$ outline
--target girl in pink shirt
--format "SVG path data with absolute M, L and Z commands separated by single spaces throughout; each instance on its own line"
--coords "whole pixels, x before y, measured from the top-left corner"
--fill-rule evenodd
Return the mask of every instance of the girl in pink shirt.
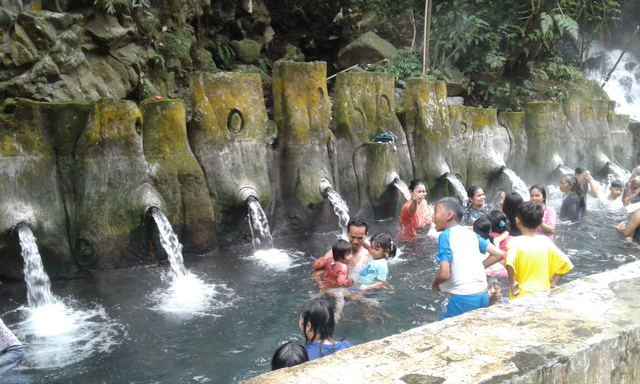
M 539 185 L 535 185 L 530 188 L 530 201 L 538 204 L 542 205 L 544 212 L 542 223 L 536 230 L 536 234 L 544 235 L 548 237 L 553 241 L 553 236 L 555 229 L 557 218 L 556 212 L 553 207 L 546 206 L 546 190 L 543 186 Z

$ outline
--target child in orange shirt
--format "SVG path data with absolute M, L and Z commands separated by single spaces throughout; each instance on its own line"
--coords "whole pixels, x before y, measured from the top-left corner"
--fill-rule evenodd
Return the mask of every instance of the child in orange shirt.
M 335 316 L 336 320 L 340 318 L 344 304 L 344 288 L 348 287 L 354 284 L 354 280 L 347 277 L 347 264 L 352 257 L 352 247 L 349 242 L 341 239 L 335 242 L 332 247 L 332 258 L 327 257 L 323 257 L 317 260 L 313 265 L 313 270 L 324 270 L 323 281 L 324 290 L 336 298 L 336 307 Z

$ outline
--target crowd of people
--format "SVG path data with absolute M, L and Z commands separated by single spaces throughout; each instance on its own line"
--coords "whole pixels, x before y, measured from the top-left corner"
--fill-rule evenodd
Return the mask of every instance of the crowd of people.
M 621 223 L 616 229 L 629 241 L 640 242 L 640 165 L 625 183 L 619 180 L 611 181 L 607 196 L 599 196 L 598 188 L 589 171 L 581 167 L 576 168 L 574 176 L 562 176 L 558 188 L 565 194 L 559 216 L 553 207 L 547 205 L 547 191 L 544 186 L 536 184 L 529 189 L 529 201 L 525 202 L 519 193 L 501 194 L 499 203 L 494 206 L 488 203 L 483 188 L 471 185 L 467 191 L 468 200 L 464 206 L 457 198 L 448 197 L 438 200 L 432 214 L 427 201 L 427 187 L 423 181 L 415 180 L 409 184 L 410 198 L 403 206 L 400 215 L 400 231 L 395 240 L 403 242 L 415 241 L 434 229 L 438 234 L 438 250 L 436 258 L 439 270 L 432 282 L 432 290 L 437 296 L 447 292 L 450 297 L 440 316 L 441 320 L 459 315 L 472 310 L 506 302 L 552 288 L 574 267 L 567 255 L 554 244 L 554 236 L 557 220 L 579 221 L 587 212 L 586 198 L 597 199 L 596 206 L 605 209 L 618 210 L 625 205 L 631 214 L 630 221 Z M 397 247 L 389 234 L 378 233 L 368 239 L 368 225 L 364 220 L 353 219 L 347 225 L 347 240 L 338 240 L 328 253 L 314 263 L 312 275 L 318 285 L 329 297 L 315 299 L 306 303 L 300 316 L 299 327 L 305 339 L 305 346 L 291 342 L 281 345 L 272 358 L 272 370 L 288 367 L 331 354 L 352 346 L 351 342 L 334 339 L 334 329 L 341 316 L 346 298 L 357 300 L 368 292 L 388 285 L 389 272 L 387 260 L 395 256 Z M 509 298 L 502 298 L 499 279 L 508 280 Z

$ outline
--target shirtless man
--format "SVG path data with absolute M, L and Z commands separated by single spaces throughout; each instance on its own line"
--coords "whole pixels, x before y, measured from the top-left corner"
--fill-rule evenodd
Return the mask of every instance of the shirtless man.
M 352 247 L 352 256 L 351 261 L 347 263 L 348 273 L 348 278 L 354 279 L 354 285 L 357 285 L 357 281 L 361 271 L 367 261 L 368 250 L 363 245 L 366 239 L 368 232 L 368 225 L 364 220 L 358 219 L 351 219 L 347 225 L 347 232 L 348 240 Z M 323 285 L 321 277 L 325 270 L 313 271 L 312 276 L 320 288 L 322 289 Z M 324 258 L 332 258 L 332 251 L 330 250 L 325 254 Z
M 591 176 L 590 171 L 582 167 L 577 167 L 575 171 L 575 175 L 582 189 L 585 199 L 587 198 L 587 194 L 591 195 L 594 198 L 598 198 L 598 192 L 597 187 L 594 181 Z

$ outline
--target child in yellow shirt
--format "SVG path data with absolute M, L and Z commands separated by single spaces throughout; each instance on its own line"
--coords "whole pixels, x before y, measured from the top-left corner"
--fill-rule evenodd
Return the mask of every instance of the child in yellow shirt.
M 559 283 L 563 275 L 567 273 L 574 267 L 569 259 L 548 237 L 535 234 L 536 230 L 542 222 L 544 210 L 541 205 L 531 202 L 527 202 L 520 205 L 517 210 L 516 225 L 523 235 L 512 238 L 508 245 L 507 259 L 505 263 L 510 283 L 510 299 L 518 298 L 551 288 Z

